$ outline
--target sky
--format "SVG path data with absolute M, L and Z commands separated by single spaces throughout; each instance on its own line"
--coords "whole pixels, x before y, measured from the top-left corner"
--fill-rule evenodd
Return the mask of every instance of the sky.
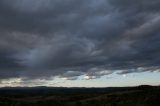
M 0 87 L 9 86 L 52 86 L 75 87 L 98 87 L 121 86 L 134 86 L 143 84 L 158 85 L 160 84 L 160 6 L 160 0 L 132 0 L 134 1 L 126 0 L 13 0 L 0 0 Z

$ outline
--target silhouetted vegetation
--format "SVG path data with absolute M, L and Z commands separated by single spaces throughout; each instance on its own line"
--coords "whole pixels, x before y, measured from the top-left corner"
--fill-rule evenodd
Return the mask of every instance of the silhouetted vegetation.
M 120 87 L 100 88 L 58 88 L 46 87 L 22 88 L 17 87 L 15 88 L 0 88 L 0 106 L 160 106 L 160 88 L 159 86 L 155 86 L 141 85 L 143 86 L 133 87 Z

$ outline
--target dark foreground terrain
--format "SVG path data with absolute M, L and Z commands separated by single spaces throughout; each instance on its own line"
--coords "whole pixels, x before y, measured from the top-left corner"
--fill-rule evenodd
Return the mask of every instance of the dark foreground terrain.
M 160 86 L 152 86 L 142 85 L 144 86 L 132 87 L 120 87 L 100 88 L 60 88 L 42 87 L 38 87 L 30 88 L 26 87 L 20 88 L 19 87 L 13 88 L 0 88 L 0 106 L 160 106 Z

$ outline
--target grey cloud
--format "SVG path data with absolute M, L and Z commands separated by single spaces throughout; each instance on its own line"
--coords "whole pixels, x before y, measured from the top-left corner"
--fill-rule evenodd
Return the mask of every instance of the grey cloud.
M 160 4 L 159 0 L 142 0 L 140 1 L 136 0 L 132 1 L 124 0 L 116 1 L 118 0 L 83 0 L 79 1 L 71 0 L 19 0 L 1 0 L 0 3 L 0 79 L 16 77 L 41 78 L 46 78 L 56 76 L 65 77 L 69 79 L 77 79 L 78 76 L 83 75 L 87 75 L 89 79 L 98 78 L 101 76 L 110 74 L 118 70 L 122 70 L 122 72 L 118 74 L 137 72 L 154 71 L 159 69 L 160 57 L 159 34 L 160 24 L 160 10 L 159 6 Z M 146 70 L 138 70 L 142 68 Z M 72 73 L 68 72 L 72 71 Z

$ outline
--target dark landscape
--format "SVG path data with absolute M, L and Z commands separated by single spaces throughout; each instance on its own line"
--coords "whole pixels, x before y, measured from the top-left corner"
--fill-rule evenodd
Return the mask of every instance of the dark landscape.
M 132 87 L 118 87 L 98 88 L 78 88 L 48 87 L 42 87 L 44 86 L 38 87 L 8 87 L 0 88 L 0 106 L 159 106 L 160 104 L 160 86 L 156 86 L 140 85 L 142 86 Z
M 0 106 L 160 106 L 160 0 L 0 0 Z

